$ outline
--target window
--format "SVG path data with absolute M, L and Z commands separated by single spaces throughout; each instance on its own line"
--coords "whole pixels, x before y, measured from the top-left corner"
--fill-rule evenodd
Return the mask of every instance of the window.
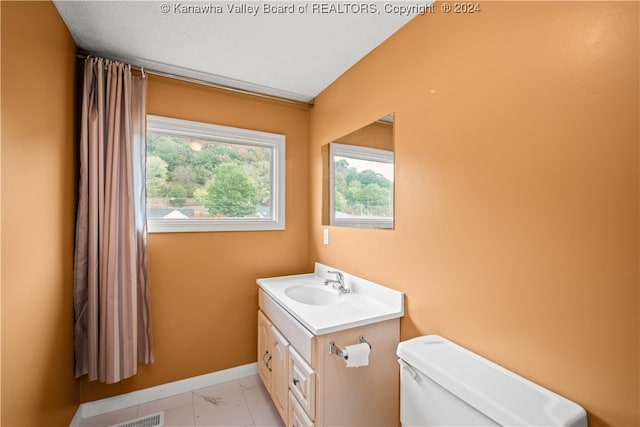
M 285 135 L 275 134 L 157 116 L 147 115 L 147 165 L 146 169 L 147 217 L 149 232 L 239 231 L 254 230 L 283 230 L 285 226 Z
M 331 225 L 372 228 L 393 229 L 393 212 L 394 152 L 361 146 L 330 143 L 330 203 Z

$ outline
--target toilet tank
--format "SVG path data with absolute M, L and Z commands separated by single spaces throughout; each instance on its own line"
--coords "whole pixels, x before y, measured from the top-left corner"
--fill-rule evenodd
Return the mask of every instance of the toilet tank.
M 550 426 L 587 427 L 587 415 L 582 407 L 440 336 L 428 335 L 399 343 L 397 350 L 401 367 L 401 422 L 404 427 L 415 426 Z

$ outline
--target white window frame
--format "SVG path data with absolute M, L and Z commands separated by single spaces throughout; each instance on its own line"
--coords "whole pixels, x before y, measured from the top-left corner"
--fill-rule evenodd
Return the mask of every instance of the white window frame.
M 147 115 L 147 133 L 158 133 L 176 136 L 201 139 L 208 141 L 247 145 L 272 149 L 271 180 L 272 213 L 271 218 L 209 218 L 187 219 L 152 218 L 146 219 L 149 233 L 166 232 L 193 232 L 285 230 L 285 135 L 178 119 L 151 115 Z
M 336 218 L 335 189 L 335 157 L 347 157 L 362 160 L 374 161 L 376 162 L 394 164 L 394 153 L 393 151 L 337 143 L 329 143 L 330 195 L 330 225 L 364 228 L 389 229 L 394 229 L 394 217 L 387 219 L 378 219 L 362 217 L 356 218 Z

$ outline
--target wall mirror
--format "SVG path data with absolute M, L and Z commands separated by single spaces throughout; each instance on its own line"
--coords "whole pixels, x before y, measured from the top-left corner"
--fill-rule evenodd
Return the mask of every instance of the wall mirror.
M 376 121 L 330 143 L 323 147 L 323 225 L 365 228 L 394 229 L 394 114 L 389 114 Z

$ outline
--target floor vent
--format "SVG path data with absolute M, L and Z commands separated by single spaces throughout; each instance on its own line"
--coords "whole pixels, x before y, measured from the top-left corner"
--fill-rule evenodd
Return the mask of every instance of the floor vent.
M 154 414 L 132 420 L 109 426 L 110 427 L 164 427 L 164 412 L 159 412 Z

